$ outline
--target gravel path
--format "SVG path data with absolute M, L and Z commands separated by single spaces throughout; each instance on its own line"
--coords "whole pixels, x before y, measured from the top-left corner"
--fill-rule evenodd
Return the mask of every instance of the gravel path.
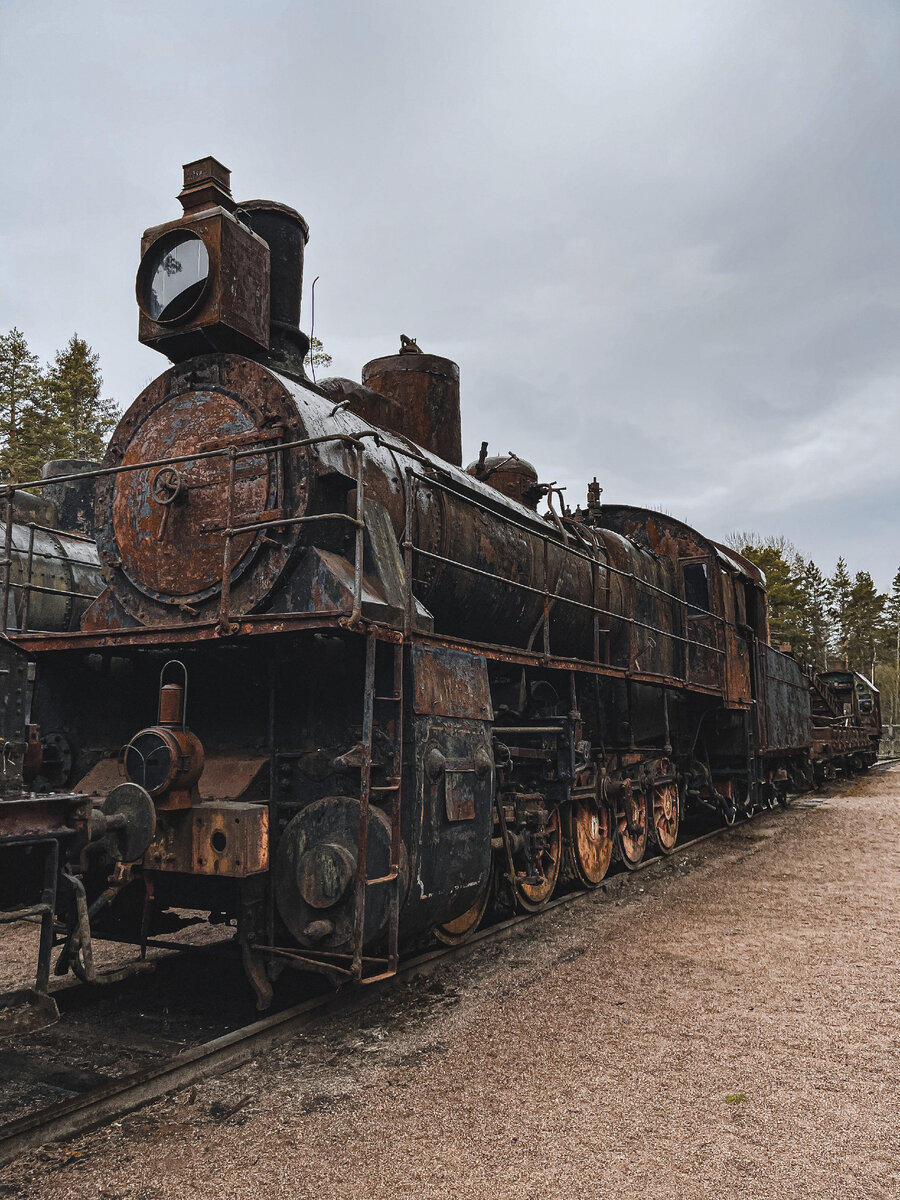
M 613 899 L 599 895 L 531 922 L 527 934 L 479 950 L 428 979 L 417 979 L 365 1011 L 315 1029 L 257 1063 L 168 1098 L 85 1140 L 31 1154 L 5 1170 L 0 1195 L 49 1200 L 343 1200 L 471 1197 L 480 1200 L 758 1200 L 876 1200 L 900 1197 L 898 950 L 900 946 L 900 772 L 857 781 L 823 804 L 764 816 L 634 879 Z

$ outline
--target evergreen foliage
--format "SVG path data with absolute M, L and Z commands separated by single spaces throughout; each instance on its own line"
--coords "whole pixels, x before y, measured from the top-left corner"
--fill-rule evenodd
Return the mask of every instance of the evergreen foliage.
M 22 445 L 21 436 L 22 425 L 27 413 L 40 403 L 43 392 L 43 382 L 38 359 L 29 349 L 24 335 L 15 327 L 6 334 L 0 335 L 0 476 L 4 479 L 21 479 L 23 462 L 27 457 L 27 449 Z
M 313 335 L 310 339 L 310 348 L 304 360 L 304 366 L 312 368 L 313 377 L 315 374 L 315 369 L 320 367 L 327 368 L 331 366 L 332 362 L 332 356 L 325 350 L 322 341 Z
M 729 545 L 762 569 L 767 576 L 771 643 L 776 646 L 789 642 L 794 655 L 822 671 L 839 662 L 871 679 L 881 690 L 885 721 L 900 725 L 900 570 L 895 574 L 890 594 L 879 593 L 869 572 L 860 570 L 852 577 L 843 556 L 839 557 L 832 575 L 826 578 L 814 561 L 804 559 L 783 537 L 762 538 L 753 533 L 735 533 L 728 539 Z
M 53 362 L 42 372 L 23 335 L 15 328 L 5 335 L 0 335 L 0 478 L 7 481 L 22 482 L 40 479 L 43 464 L 52 458 L 102 458 L 108 438 L 119 416 L 114 402 L 101 396 L 102 379 L 99 369 L 99 355 L 93 352 L 85 340 L 73 334 L 65 348 L 57 352 Z
M 803 574 L 797 567 L 797 553 L 783 537 L 769 538 L 763 541 L 751 539 L 752 535 L 740 535 L 742 544 L 734 547 L 764 572 L 767 580 L 770 633 L 770 642 L 776 646 L 786 643 L 798 648 L 804 641 L 804 601 Z
M 819 670 L 825 670 L 828 666 L 830 627 L 828 613 L 828 581 L 814 562 L 811 560 L 803 565 L 802 576 L 802 605 L 801 626 L 803 637 L 800 649 L 811 664 Z M 804 562 L 798 555 L 798 564 Z
M 851 599 L 852 583 L 845 559 L 841 555 L 837 561 L 834 573 L 828 581 L 827 589 L 828 601 L 827 611 L 832 623 L 830 646 L 833 654 L 837 659 L 845 660 L 848 654 L 850 618 L 849 609 Z
M 888 598 L 877 591 L 871 576 L 868 572 L 862 571 L 856 574 L 851 589 L 845 613 L 847 658 L 855 668 L 871 678 L 877 657 L 876 648 L 880 639 L 883 613 Z

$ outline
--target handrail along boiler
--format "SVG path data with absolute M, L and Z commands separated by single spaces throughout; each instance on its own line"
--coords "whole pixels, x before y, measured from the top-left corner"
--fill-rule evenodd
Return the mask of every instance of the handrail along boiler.
M 104 585 L 75 632 L 20 633 L 16 640 L 38 660 L 41 720 L 68 721 L 78 793 L 102 798 L 125 775 L 154 805 L 152 839 L 105 910 L 145 939 L 176 909 L 200 909 L 234 924 L 248 975 L 264 1007 L 281 965 L 313 967 L 338 980 L 372 981 L 396 970 L 401 945 L 433 932 L 451 943 L 474 931 L 492 894 L 527 910 L 546 904 L 566 867 L 585 886 L 598 886 L 614 855 L 637 867 L 650 844 L 671 854 L 687 806 L 718 810 L 727 820 L 806 785 L 828 764 L 865 765 L 877 751 L 877 729 L 853 725 L 839 756 L 813 755 L 814 729 L 835 729 L 828 682 L 812 681 L 793 658 L 769 647 L 764 578 L 751 563 L 672 518 L 644 509 L 602 503 L 595 480 L 584 508 L 568 511 L 559 490 L 512 453 L 462 466 L 457 365 L 403 338 L 400 352 L 367 364 L 362 380 L 309 381 L 302 366 L 310 343 L 299 328 L 305 220 L 274 201 L 234 202 L 227 169 L 206 158 L 186 166 L 181 218 L 145 232 L 137 281 L 140 340 L 167 355 L 173 365 L 145 389 L 120 421 L 96 479 L 96 538 Z M 83 873 L 88 892 L 106 886 L 103 863 Z

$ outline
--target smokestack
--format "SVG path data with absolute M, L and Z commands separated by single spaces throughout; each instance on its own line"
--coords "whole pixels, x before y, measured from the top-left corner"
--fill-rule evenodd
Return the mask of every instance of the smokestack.
M 265 358 L 273 360 L 272 367 L 305 381 L 304 360 L 309 350 L 309 338 L 299 330 L 302 289 L 304 253 L 309 234 L 308 224 L 296 210 L 278 202 L 262 200 L 252 200 L 239 204 L 235 215 L 269 245 L 270 253 L 270 348 Z

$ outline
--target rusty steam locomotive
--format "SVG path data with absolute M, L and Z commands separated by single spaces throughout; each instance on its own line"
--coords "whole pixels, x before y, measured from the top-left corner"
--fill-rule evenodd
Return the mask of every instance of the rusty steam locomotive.
M 768 644 L 765 579 L 753 564 L 662 513 L 602 502 L 596 482 L 573 513 L 527 463 L 510 453 L 462 466 L 458 367 L 404 339 L 399 353 L 366 364 L 361 381 L 308 379 L 303 366 L 309 343 L 298 327 L 306 221 L 284 204 L 232 200 L 229 172 L 212 158 L 186 165 L 180 218 L 145 232 L 137 281 L 140 339 L 172 360 L 123 415 L 102 465 L 81 477 L 96 480 L 95 532 L 104 586 L 74 630 L 10 628 L 11 646 L 38 664 L 32 719 L 67 738 L 72 791 L 67 800 L 20 795 L 19 842 L 52 844 L 65 881 L 44 907 L 57 910 L 62 962 L 91 979 L 90 933 L 107 927 L 140 943 L 168 910 L 197 909 L 231 922 L 261 1008 L 283 964 L 318 969 L 336 980 L 370 981 L 396 971 L 401 945 L 431 934 L 455 942 L 475 930 L 493 893 L 528 911 L 548 902 L 565 868 L 587 887 L 599 885 L 614 855 L 633 868 L 651 845 L 671 854 L 690 806 L 717 811 L 726 821 L 812 785 L 818 772 L 870 764 L 878 751 L 877 692 L 857 676 L 816 677 Z

